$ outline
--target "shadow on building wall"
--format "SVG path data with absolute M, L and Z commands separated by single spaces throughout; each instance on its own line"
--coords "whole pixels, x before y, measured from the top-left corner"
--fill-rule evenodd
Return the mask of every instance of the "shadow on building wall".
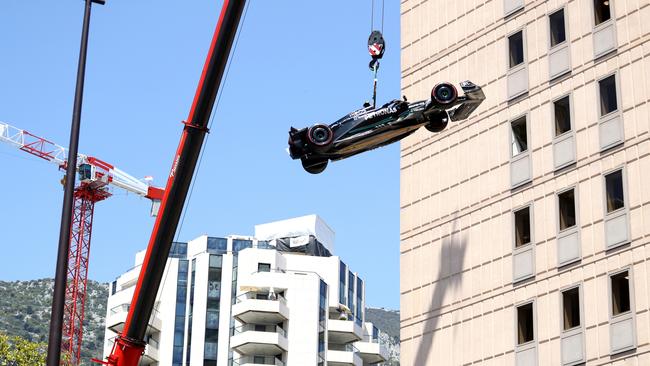
M 461 280 L 461 273 L 466 252 L 467 240 L 465 233 L 458 231 L 458 219 L 454 219 L 451 235 L 441 240 L 439 245 L 441 245 L 441 253 L 438 273 L 436 277 L 437 282 L 433 284 L 434 288 L 428 309 L 424 316 L 428 318 L 424 322 L 424 332 L 416 352 L 414 366 L 421 366 L 439 364 L 435 362 L 437 359 L 430 360 L 431 351 L 435 335 L 435 331 L 441 318 L 439 312 L 445 298 L 449 292 L 459 287 Z M 445 352 L 453 351 L 450 349 Z

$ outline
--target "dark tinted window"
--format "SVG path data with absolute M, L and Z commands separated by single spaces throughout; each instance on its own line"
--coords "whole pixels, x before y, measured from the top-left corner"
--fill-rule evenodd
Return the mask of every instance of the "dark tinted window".
M 564 17 L 564 10 L 562 9 L 557 11 L 549 16 L 550 30 L 550 42 L 552 47 L 561 43 L 566 40 L 565 26 Z
M 607 213 L 615 211 L 625 206 L 624 198 L 623 185 L 622 171 L 618 170 L 605 176 L 606 188 L 606 193 Z
M 524 31 L 520 31 L 508 37 L 509 51 L 509 64 L 510 68 L 514 67 L 524 62 L 523 32 Z
M 271 265 L 268 263 L 258 263 L 258 272 L 270 272 L 271 270 Z
M 612 301 L 612 315 L 618 315 L 630 311 L 630 300 L 629 277 L 629 272 L 626 271 L 610 277 L 611 281 Z
M 517 308 L 517 344 L 523 344 L 534 340 L 534 326 L 533 305 L 532 303 L 528 303 L 530 304 L 523 305 Z
M 531 233 L 530 212 L 530 208 L 526 206 L 526 208 L 519 210 L 514 213 L 515 227 L 515 247 L 519 247 L 531 243 Z
M 616 82 L 615 75 L 612 75 L 600 81 L 599 80 L 600 102 L 600 108 L 601 116 L 603 116 L 614 111 L 618 110 L 617 101 Z
M 596 26 L 610 19 L 611 15 L 609 3 L 612 0 L 594 0 L 594 8 L 595 24 Z
M 580 301 L 579 288 L 577 287 L 566 291 L 562 293 L 563 317 L 563 330 L 568 330 L 580 326 L 581 321 L 580 318 Z
M 570 101 L 569 96 L 567 96 L 554 102 L 555 135 L 556 137 L 562 134 L 571 130 L 571 124 Z
M 526 117 L 523 117 L 511 122 L 512 140 L 512 155 L 513 157 L 519 154 L 528 150 L 527 133 L 527 128 Z
M 575 203 L 575 199 L 574 190 L 572 189 L 558 195 L 559 205 L 559 222 L 560 230 L 570 228 L 576 225 Z

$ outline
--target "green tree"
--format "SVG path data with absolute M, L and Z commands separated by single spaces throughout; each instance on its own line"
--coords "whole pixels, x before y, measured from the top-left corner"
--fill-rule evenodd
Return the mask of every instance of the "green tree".
M 46 357 L 46 344 L 44 343 L 31 342 L 20 337 L 16 336 L 9 336 L 4 334 L 0 334 L 0 366 L 40 366 L 45 365 Z

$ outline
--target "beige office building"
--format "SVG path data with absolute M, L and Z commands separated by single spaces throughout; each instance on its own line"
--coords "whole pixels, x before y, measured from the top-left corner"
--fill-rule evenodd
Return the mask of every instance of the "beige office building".
M 457 1 L 401 0 L 402 93 L 411 100 L 426 99 L 436 82 L 470 80 L 483 87 L 487 99 L 467 121 L 456 123 L 437 135 L 422 129 L 401 142 L 401 356 L 403 365 L 650 365 L 650 0 L 465 0 Z

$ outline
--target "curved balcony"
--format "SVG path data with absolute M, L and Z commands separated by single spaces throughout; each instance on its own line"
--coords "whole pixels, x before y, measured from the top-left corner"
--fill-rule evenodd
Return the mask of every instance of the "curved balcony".
M 122 304 L 111 308 L 106 319 L 106 326 L 112 331 L 116 333 L 121 334 L 123 330 L 130 306 L 129 304 Z M 153 310 L 147 327 L 146 334 L 149 335 L 160 331 L 162 326 L 162 322 L 157 311 Z
M 363 360 L 360 355 L 358 349 L 351 344 L 343 345 L 339 348 L 337 345 L 329 344 L 330 347 L 327 352 L 327 366 L 363 366 Z
M 370 336 L 364 336 L 364 339 L 361 341 L 354 344 L 359 351 L 359 355 L 363 360 L 365 364 L 372 364 L 384 362 L 389 359 L 389 354 L 387 349 L 384 344 L 379 341 L 379 339 L 375 339 Z
M 287 351 L 288 347 L 288 342 L 285 331 L 281 328 L 275 325 L 258 325 L 249 324 L 231 329 L 231 348 L 240 354 L 245 355 L 252 355 L 275 356 Z
M 286 299 L 282 296 L 277 294 L 273 294 L 258 292 L 248 292 L 237 297 L 232 308 L 233 317 L 243 323 L 250 324 L 276 324 L 289 319 L 289 310 L 287 306 Z
M 363 330 L 361 326 L 356 322 L 352 320 L 338 320 L 330 319 L 327 323 L 329 339 L 329 342 L 334 343 L 342 344 L 360 341 L 363 335 Z
M 248 356 L 244 356 L 230 361 L 229 366 L 259 366 L 264 365 L 285 366 L 285 363 L 274 356 L 254 355 L 250 355 Z

